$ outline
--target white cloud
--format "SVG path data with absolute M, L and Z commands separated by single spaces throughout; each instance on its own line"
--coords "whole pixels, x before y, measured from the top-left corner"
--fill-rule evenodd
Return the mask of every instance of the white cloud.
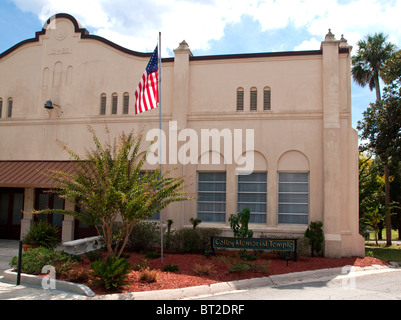
M 368 33 L 381 32 L 389 34 L 392 42 L 399 44 L 401 37 L 399 26 L 399 14 L 401 10 L 401 0 L 351 0 L 347 1 L 331 0 L 288 0 L 284 1 L 270 0 L 251 0 L 247 1 L 229 0 L 83 0 L 13 0 L 21 10 L 35 13 L 43 22 L 54 13 L 65 12 L 75 16 L 82 25 L 93 33 L 107 38 L 121 45 L 137 51 L 152 51 L 157 40 L 158 32 L 162 30 L 162 45 L 170 50 L 175 49 L 184 38 L 193 50 L 198 49 L 207 50 L 211 40 L 220 40 L 228 23 L 240 23 L 242 15 L 247 14 L 260 23 L 263 31 L 283 28 L 291 24 L 297 28 L 302 27 L 310 33 L 310 37 L 297 46 L 296 50 L 314 48 L 330 27 L 338 40 L 342 33 L 354 47 L 357 41 Z
M 315 38 L 311 38 L 310 40 L 306 40 L 304 41 L 299 45 L 294 48 L 295 51 L 299 51 L 314 50 L 319 50 L 321 46 L 321 41 L 320 41 Z

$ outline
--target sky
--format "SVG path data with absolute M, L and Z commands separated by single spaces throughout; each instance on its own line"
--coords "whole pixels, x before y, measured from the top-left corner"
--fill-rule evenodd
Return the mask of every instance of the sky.
M 194 56 L 210 55 L 309 50 L 318 50 L 329 28 L 339 40 L 343 34 L 353 48 L 352 54 L 356 54 L 358 48 L 357 42 L 368 35 L 381 32 L 388 36 L 388 40 L 401 48 L 401 0 L 167 0 L 0 0 L 0 53 L 26 39 L 33 38 L 36 32 L 41 30 L 45 21 L 54 14 L 64 12 L 72 15 L 92 34 L 101 36 L 122 46 L 140 52 L 152 52 L 158 41 L 158 33 L 162 32 L 162 57 L 174 57 L 173 51 L 182 40 L 186 40 Z M 375 102 L 375 93 L 370 91 L 368 87 L 362 88 L 352 82 L 352 107 L 353 127 L 356 128 L 357 122 L 363 118 L 362 114 L 371 102 Z

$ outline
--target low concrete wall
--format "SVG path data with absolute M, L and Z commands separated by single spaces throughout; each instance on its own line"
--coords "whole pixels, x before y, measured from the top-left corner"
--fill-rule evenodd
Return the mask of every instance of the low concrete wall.
M 95 294 L 90 288 L 86 286 L 81 284 L 77 284 L 70 282 L 58 280 L 54 280 L 55 282 L 55 288 L 54 290 L 83 295 L 90 297 L 96 296 Z M 43 279 L 48 279 L 33 275 L 21 273 L 20 283 L 24 286 L 24 284 L 33 286 L 42 287 L 42 283 Z M 14 269 L 10 269 L 3 272 L 4 280 L 10 282 L 17 283 L 17 272 L 11 271 Z

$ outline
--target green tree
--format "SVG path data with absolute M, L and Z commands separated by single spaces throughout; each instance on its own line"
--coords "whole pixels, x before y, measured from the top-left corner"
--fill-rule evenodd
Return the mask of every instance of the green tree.
M 389 163 L 391 156 L 395 151 L 391 144 L 396 141 L 399 135 L 397 124 L 398 120 L 391 117 L 398 115 L 398 111 L 393 99 L 389 96 L 389 91 L 385 91 L 385 102 L 382 102 L 379 79 L 382 77 L 381 72 L 387 60 L 391 57 L 395 50 L 395 45 L 386 41 L 388 37 L 381 33 L 377 33 L 372 36 L 368 35 L 365 39 L 358 42 L 358 50 L 356 55 L 352 59 L 352 75 L 354 80 L 363 87 L 369 84 L 370 90 L 376 89 L 376 103 L 371 103 L 364 115 L 364 119 L 358 123 L 358 130 L 362 131 L 361 138 L 368 140 L 362 150 L 371 150 L 380 158 L 383 163 L 385 176 L 385 196 L 386 218 L 386 229 L 387 245 L 391 245 L 391 228 L 390 205 Z
M 368 35 L 365 39 L 358 42 L 358 47 L 357 54 L 352 57 L 352 70 L 351 70 L 354 81 L 364 88 L 368 84 L 370 90 L 376 89 L 376 100 L 380 102 L 381 98 L 380 84 L 379 80 L 381 76 L 381 68 L 394 51 L 395 49 L 395 45 L 386 41 L 388 37 L 380 33 L 376 33 L 373 35 Z
M 386 235 L 387 245 L 391 245 L 391 217 L 390 194 L 390 176 L 389 167 L 391 162 L 399 155 L 401 142 L 401 98 L 397 91 L 386 87 L 384 91 L 384 99 L 375 103 L 371 103 L 369 108 L 363 114 L 363 120 L 358 123 L 358 128 L 361 132 L 361 138 L 367 142 L 362 146 L 362 150 L 369 150 L 379 157 L 384 166 L 385 188 L 386 227 Z
M 401 85 L 401 50 L 397 50 L 399 51 L 394 52 L 386 61 L 382 68 L 381 75 L 382 73 L 382 78 L 387 85 L 393 85 L 399 88 Z
M 375 233 L 377 235 L 381 236 L 381 231 L 384 226 L 385 217 L 384 202 L 385 197 L 384 186 L 384 177 L 382 173 L 382 167 L 379 161 L 369 154 L 365 152 L 359 154 L 359 206 L 360 222 L 364 225 L 369 226 Z
M 103 237 L 109 256 L 119 258 L 127 242 L 129 236 L 136 222 L 147 219 L 173 202 L 182 201 L 189 199 L 183 189 L 184 178 L 178 177 L 168 177 L 168 173 L 162 173 L 158 170 L 151 172 L 143 172 L 142 167 L 146 160 L 146 154 L 137 160 L 143 136 L 131 133 L 127 135 L 123 133 L 111 144 L 101 144 L 93 129 L 89 126 L 89 130 L 92 134 L 95 148 L 87 151 L 84 157 L 80 156 L 63 143 L 59 142 L 62 147 L 77 162 L 73 173 L 58 171 L 53 171 L 51 177 L 58 183 L 54 191 L 62 197 L 74 203 L 83 210 L 76 212 L 57 211 L 57 213 L 71 214 L 76 218 L 89 225 L 94 225 Z M 113 226 L 118 219 L 122 226 L 120 234 L 113 234 Z

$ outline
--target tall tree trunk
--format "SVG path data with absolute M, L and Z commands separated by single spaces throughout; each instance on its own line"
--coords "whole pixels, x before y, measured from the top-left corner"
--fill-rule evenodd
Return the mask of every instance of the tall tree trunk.
M 376 97 L 377 101 L 381 101 L 381 93 L 380 89 L 379 76 L 377 75 L 375 75 L 374 78 L 375 87 L 376 91 Z
M 391 246 L 392 242 L 391 241 L 391 219 L 390 198 L 390 192 L 389 175 L 388 160 L 386 159 L 384 163 L 385 181 L 385 193 L 386 221 L 386 244 L 387 246 Z

